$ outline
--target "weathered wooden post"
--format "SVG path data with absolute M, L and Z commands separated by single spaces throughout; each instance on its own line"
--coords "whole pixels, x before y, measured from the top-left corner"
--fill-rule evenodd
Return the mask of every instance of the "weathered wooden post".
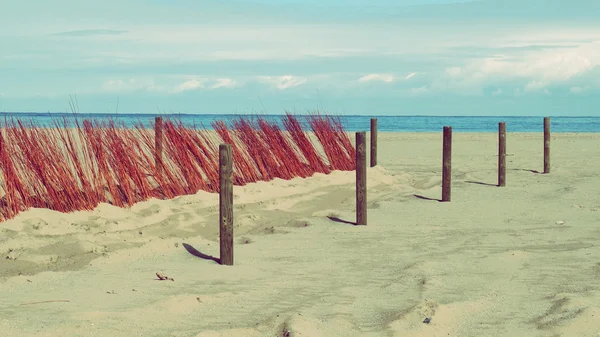
M 498 151 L 498 186 L 501 187 L 506 185 L 506 126 L 505 122 L 499 122 L 499 137 L 498 141 L 499 146 Z
M 442 202 L 447 202 L 451 201 L 451 164 L 452 142 L 452 126 L 443 126 L 443 153 L 442 184 Z
M 231 144 L 219 144 L 219 176 L 220 186 L 219 191 L 220 195 L 219 199 L 220 209 L 219 215 L 220 223 L 220 265 L 233 265 L 234 256 L 233 241 L 233 176 L 232 153 L 232 148 Z
M 162 117 L 158 116 L 155 119 L 155 159 L 156 175 L 162 174 L 163 166 L 162 154 L 163 150 L 163 132 Z
M 545 174 L 550 173 L 550 118 L 545 116 L 544 121 L 544 172 Z
M 373 167 L 377 165 L 377 118 L 371 118 L 370 129 L 370 167 Z
M 366 164 L 366 132 L 356 132 L 356 225 L 367 225 L 367 205 L 366 174 L 367 167 Z

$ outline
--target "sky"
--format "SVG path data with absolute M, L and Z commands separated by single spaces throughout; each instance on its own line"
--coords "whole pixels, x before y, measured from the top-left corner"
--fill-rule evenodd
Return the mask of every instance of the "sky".
M 70 0 L 0 0 L 0 110 L 4 112 L 70 112 L 69 100 L 76 96 L 80 112 L 99 113 L 258 113 L 279 114 L 287 111 L 299 113 L 317 110 L 340 115 L 453 115 L 600 116 L 600 1 L 596 0 L 304 0 L 116 0 L 91 1 Z

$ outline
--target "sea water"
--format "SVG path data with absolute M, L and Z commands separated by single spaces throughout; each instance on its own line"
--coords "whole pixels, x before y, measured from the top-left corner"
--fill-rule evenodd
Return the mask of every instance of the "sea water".
M 444 126 L 451 126 L 454 132 L 497 132 L 499 122 L 506 122 L 507 132 L 543 132 L 543 117 L 520 116 L 399 116 L 335 115 L 339 117 L 345 130 L 352 132 L 359 131 L 368 131 L 370 127 L 370 118 L 378 118 L 378 132 L 440 132 Z M 4 119 L 14 117 L 27 121 L 31 121 L 40 126 L 54 126 L 53 120 L 58 120 L 62 122 L 64 116 L 72 127 L 75 115 L 79 121 L 86 119 L 105 120 L 112 119 L 128 128 L 140 123 L 147 127 L 151 126 L 157 114 L 141 114 L 67 113 L 6 113 L 0 115 L 0 125 L 4 124 Z M 239 117 L 248 118 L 259 116 L 267 120 L 280 123 L 282 115 L 191 114 L 168 114 L 161 116 L 183 122 L 184 126 L 212 129 L 211 123 L 218 120 L 224 121 L 228 124 Z M 558 132 L 595 133 L 600 131 L 600 117 L 566 117 L 552 116 L 551 121 L 551 132 Z M 299 121 L 305 121 L 301 117 Z

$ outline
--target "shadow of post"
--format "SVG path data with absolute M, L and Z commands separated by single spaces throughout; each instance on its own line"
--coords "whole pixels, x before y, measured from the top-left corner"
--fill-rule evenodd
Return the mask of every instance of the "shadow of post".
M 526 169 L 512 169 L 510 170 L 517 171 L 522 171 L 531 172 L 537 174 L 541 174 L 541 172 L 536 170 Z
M 183 243 L 184 248 L 192 255 L 202 259 L 209 260 L 211 260 L 219 264 L 220 264 L 220 259 L 203 253 L 199 251 L 192 246 L 186 243 Z
M 432 201 L 436 201 L 441 202 L 441 199 L 438 199 L 422 196 L 423 195 L 413 194 L 413 196 L 419 199 Z
M 327 216 L 328 219 L 335 222 L 347 224 L 354 225 L 356 225 L 356 222 L 353 222 L 341 219 L 337 217 L 329 216 Z

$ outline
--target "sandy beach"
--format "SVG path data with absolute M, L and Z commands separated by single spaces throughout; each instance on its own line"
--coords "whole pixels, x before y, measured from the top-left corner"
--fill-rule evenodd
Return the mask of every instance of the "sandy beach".
M 368 169 L 368 226 L 354 226 L 354 172 L 335 172 L 306 179 L 277 180 L 234 187 L 235 266 L 222 266 L 214 261 L 218 256 L 218 195 L 202 192 L 169 200 L 151 200 L 123 210 L 103 203 L 95 211 L 66 214 L 42 209 L 31 209 L 0 225 L 0 336 L 183 336 L 187 337 L 262 336 L 303 337 L 347 336 L 479 336 L 583 337 L 600 336 L 600 206 L 598 170 L 600 163 L 600 134 L 552 134 L 551 174 L 538 174 L 543 168 L 543 133 L 509 133 L 507 137 L 507 187 L 497 188 L 497 134 L 454 133 L 452 203 L 440 203 L 442 133 L 379 133 L 378 167 Z M 174 279 L 158 281 L 157 272 Z

